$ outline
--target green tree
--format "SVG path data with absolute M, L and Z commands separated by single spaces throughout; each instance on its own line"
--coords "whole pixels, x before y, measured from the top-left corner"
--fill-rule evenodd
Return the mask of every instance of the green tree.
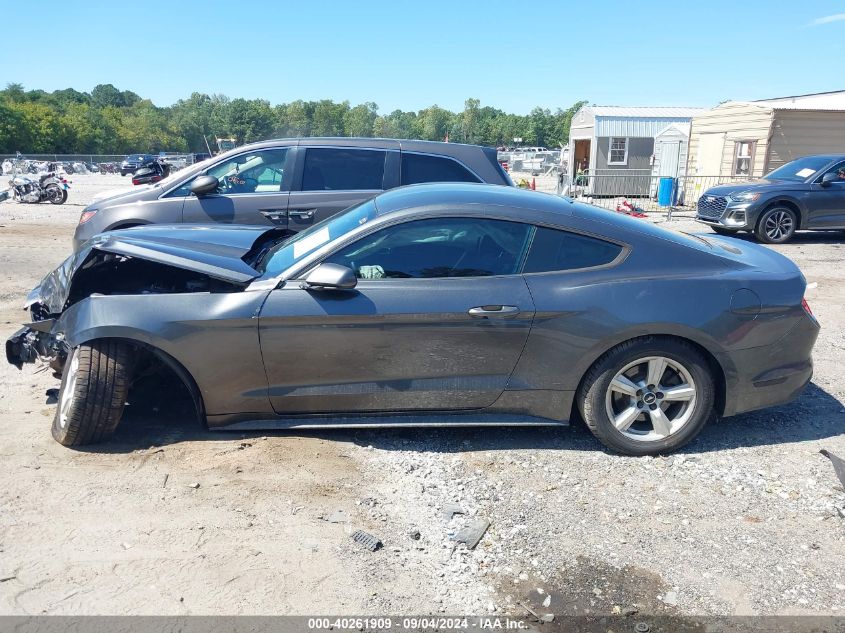
M 111 84 L 99 84 L 92 89 L 91 94 L 91 101 L 97 107 L 122 107 L 127 105 L 121 92 L 116 87 Z
M 348 110 L 344 116 L 344 130 L 346 135 L 354 137 L 373 137 L 374 124 L 377 117 L 378 106 L 374 103 L 368 102 L 356 106 Z
M 478 99 L 471 98 L 466 100 L 464 110 L 461 116 L 461 125 L 462 141 L 466 143 L 474 143 L 478 134 L 478 130 L 480 102 Z
M 424 140 L 441 141 L 445 140 L 452 114 L 448 111 L 435 104 L 419 112 L 417 118 L 420 137 Z

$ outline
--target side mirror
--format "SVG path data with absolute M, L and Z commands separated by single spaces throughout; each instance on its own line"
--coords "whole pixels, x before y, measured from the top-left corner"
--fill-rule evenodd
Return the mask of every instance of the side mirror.
M 834 182 L 840 181 L 840 178 L 837 172 L 829 172 L 824 174 L 820 183 L 822 187 L 828 187 Z
M 330 263 L 323 263 L 313 270 L 307 277 L 304 282 L 303 287 L 307 289 L 352 289 L 356 287 L 357 283 L 357 279 L 354 271 L 347 267 L 338 264 Z
M 201 175 L 193 180 L 190 187 L 191 192 L 198 196 L 200 196 L 212 193 L 216 191 L 219 185 L 219 181 L 216 177 L 208 175 Z

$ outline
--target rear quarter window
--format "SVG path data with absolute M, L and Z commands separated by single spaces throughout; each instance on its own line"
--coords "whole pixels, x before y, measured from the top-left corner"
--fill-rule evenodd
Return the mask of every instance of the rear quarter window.
M 537 227 L 523 271 L 525 273 L 535 273 L 584 269 L 608 264 L 615 260 L 622 251 L 622 246 L 596 238 L 545 227 Z
M 458 162 L 448 157 L 436 156 L 403 152 L 401 162 L 401 185 L 435 182 L 468 182 L 477 183 L 482 182 L 479 178 Z
M 383 186 L 386 152 L 377 150 L 346 148 L 308 148 L 306 152 L 302 185 L 302 191 L 347 190 L 382 190 Z

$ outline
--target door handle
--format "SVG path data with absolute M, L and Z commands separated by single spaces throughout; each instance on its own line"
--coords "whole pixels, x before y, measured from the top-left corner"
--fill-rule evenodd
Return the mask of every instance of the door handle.
M 469 315 L 476 318 L 486 318 L 490 317 L 495 318 L 512 318 L 516 316 L 520 313 L 520 309 L 516 306 L 504 305 L 486 305 L 484 306 L 474 307 L 468 310 Z
M 282 223 L 286 223 L 287 218 L 285 209 L 264 209 L 259 211 L 263 216 L 272 222 L 277 224 Z
M 312 219 L 316 210 L 317 209 L 293 209 L 288 211 L 288 216 L 291 217 L 303 219 Z

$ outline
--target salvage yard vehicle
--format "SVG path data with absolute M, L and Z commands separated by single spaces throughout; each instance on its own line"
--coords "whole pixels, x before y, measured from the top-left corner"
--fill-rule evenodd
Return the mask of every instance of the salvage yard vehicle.
M 474 145 L 421 141 L 362 138 L 314 138 L 266 141 L 240 147 L 180 171 L 155 185 L 97 200 L 82 211 L 74 237 L 74 250 L 79 249 L 85 240 L 101 232 L 154 223 L 201 223 L 212 222 L 276 226 L 293 233 L 309 227 L 384 190 L 404 185 L 428 182 L 466 182 L 514 185 L 496 159 L 495 150 Z
M 845 230 L 845 154 L 805 156 L 779 167 L 760 180 L 743 183 L 719 185 L 708 190 L 698 199 L 696 220 L 708 225 L 718 234 L 731 235 L 741 231 L 752 232 L 759 241 L 766 243 L 784 243 L 790 240 L 797 230 Z
M 39 203 L 45 201 L 58 205 L 63 204 L 68 199 L 69 182 L 54 172 L 48 172 L 39 175 L 35 178 L 19 175 L 14 176 L 9 182 L 11 197 L 15 200 L 22 203 Z
M 212 429 L 291 429 L 323 427 L 561 425 L 580 415 L 599 440 L 615 451 L 633 455 L 665 453 L 685 445 L 716 415 L 729 416 L 790 401 L 800 393 L 812 376 L 811 351 L 820 327 L 804 301 L 805 279 L 792 261 L 764 247 L 725 238 L 689 236 L 556 196 L 481 184 L 432 184 L 398 188 L 375 197 L 291 237 L 279 228 L 219 225 L 142 227 L 98 235 L 44 279 L 26 300 L 33 321 L 6 341 L 7 360 L 18 367 L 42 357 L 63 377 L 51 433 L 62 445 L 73 446 L 106 440 L 118 424 L 136 370 L 155 359 L 171 367 L 192 394 L 198 417 Z

